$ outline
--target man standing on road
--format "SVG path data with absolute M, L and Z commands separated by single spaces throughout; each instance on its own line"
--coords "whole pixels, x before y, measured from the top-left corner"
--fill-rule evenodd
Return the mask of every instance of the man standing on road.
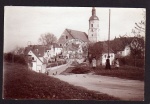
M 109 55 L 106 60 L 106 65 L 105 69 L 111 69 L 110 62 L 109 58 L 111 57 Z

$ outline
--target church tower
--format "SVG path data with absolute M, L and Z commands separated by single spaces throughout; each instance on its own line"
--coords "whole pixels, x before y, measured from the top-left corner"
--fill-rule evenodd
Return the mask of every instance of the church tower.
M 99 40 L 99 19 L 96 15 L 96 10 L 93 6 L 92 11 L 92 15 L 89 19 L 89 24 L 88 37 L 89 41 L 95 43 L 93 42 L 98 42 Z

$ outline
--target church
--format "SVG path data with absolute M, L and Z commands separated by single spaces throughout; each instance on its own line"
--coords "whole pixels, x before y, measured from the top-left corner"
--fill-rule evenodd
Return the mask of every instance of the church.
M 88 56 L 88 50 L 86 49 L 88 45 L 88 44 L 93 43 L 99 42 L 100 41 L 100 37 L 99 30 L 100 32 L 99 25 L 99 19 L 96 15 L 96 11 L 95 7 L 93 7 L 91 13 L 92 11 L 92 14 L 90 18 L 89 19 L 89 25 L 88 34 L 85 33 L 87 32 L 83 32 L 79 31 L 70 29 L 65 29 L 63 33 L 61 34 L 60 38 L 59 38 L 57 43 L 63 48 L 63 56 L 67 57 L 68 58 L 84 58 Z M 106 60 L 107 58 L 108 52 L 106 48 L 107 47 L 107 43 L 103 42 L 105 44 L 103 45 L 105 49 L 104 50 L 102 54 L 102 56 L 100 62 L 101 65 L 105 65 Z M 110 54 L 110 64 L 112 64 L 113 59 L 114 61 L 114 56 L 115 56 L 113 52 L 114 51 L 110 51 L 109 56 Z M 71 48 L 66 48 L 66 47 L 70 47 Z M 86 51 L 84 50 L 85 48 L 86 50 Z M 77 56 L 75 55 L 76 53 L 77 55 Z

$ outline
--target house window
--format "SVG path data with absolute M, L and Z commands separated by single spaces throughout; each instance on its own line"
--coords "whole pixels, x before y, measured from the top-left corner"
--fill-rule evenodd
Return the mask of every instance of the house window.
M 68 36 L 66 36 L 66 39 L 68 39 Z
M 110 56 L 113 57 L 113 55 Z
M 34 60 L 34 57 L 32 57 L 32 60 Z
M 93 27 L 93 24 L 91 24 L 91 27 Z
M 62 44 L 59 45 L 62 46 Z
M 93 37 L 93 34 L 92 35 Z
M 93 28 L 91 31 L 93 32 Z
M 106 59 L 106 54 L 105 57 Z

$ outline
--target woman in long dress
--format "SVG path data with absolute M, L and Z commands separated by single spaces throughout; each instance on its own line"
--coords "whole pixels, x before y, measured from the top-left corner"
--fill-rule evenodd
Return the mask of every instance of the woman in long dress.
M 119 63 L 118 58 L 116 58 L 115 63 L 115 68 L 119 69 Z

